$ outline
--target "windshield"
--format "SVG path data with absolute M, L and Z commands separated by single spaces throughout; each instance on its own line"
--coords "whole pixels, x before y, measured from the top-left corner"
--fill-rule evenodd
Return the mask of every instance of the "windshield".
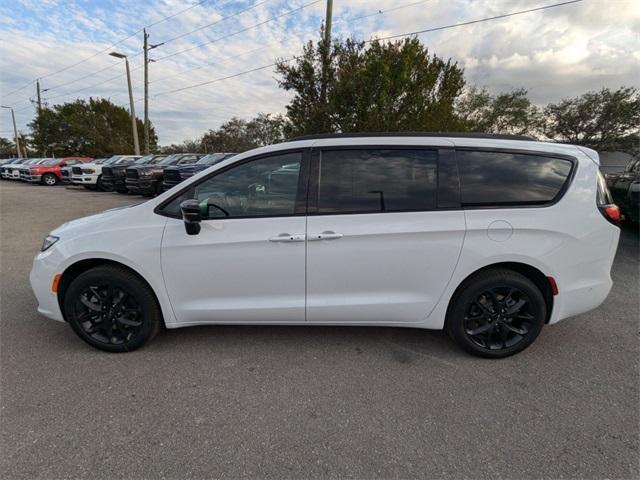
M 222 153 L 213 153 L 205 156 L 196 162 L 196 164 L 201 165 L 213 165 L 231 156 L 230 154 Z
M 137 165 L 150 164 L 148 165 L 157 164 L 167 156 L 162 155 L 158 155 L 150 154 L 151 155 L 146 155 L 140 158 L 132 164 Z
M 26 165 L 31 165 L 40 163 L 44 162 L 45 159 L 32 159 L 23 163 Z
M 118 161 L 123 157 L 119 155 L 115 155 L 117 156 L 113 156 L 107 159 L 103 162 L 101 162 L 105 165 L 108 165 L 116 163 Z
M 46 160 L 39 162 L 39 164 L 46 165 L 54 165 L 60 162 L 59 161 L 58 159 L 46 159 Z
M 115 164 L 128 164 L 133 163 L 134 160 L 136 160 L 136 158 L 127 156 L 128 157 L 122 157 L 117 160 L 118 161 L 112 162 Z
M 109 159 L 105 158 L 100 158 L 91 162 L 91 163 L 96 164 L 104 164 Z
M 167 165 L 171 164 L 179 159 L 179 155 L 173 154 L 175 155 L 170 155 L 167 157 L 156 163 L 159 165 Z

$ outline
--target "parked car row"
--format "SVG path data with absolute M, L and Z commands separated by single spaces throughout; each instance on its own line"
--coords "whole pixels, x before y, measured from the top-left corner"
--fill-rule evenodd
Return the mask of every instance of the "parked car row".
M 606 182 L 615 203 L 620 207 L 621 211 L 627 219 L 636 223 L 640 222 L 640 160 L 633 158 L 627 165 L 623 172 L 615 173 L 610 173 L 606 174 Z
M 0 161 L 0 174 L 2 179 L 19 180 L 53 186 L 60 182 L 69 185 L 81 185 L 90 190 L 113 191 L 124 194 L 129 193 L 153 196 L 169 189 L 198 172 L 236 154 L 232 153 L 214 153 L 210 154 L 182 153 L 181 154 L 165 155 L 152 154 L 143 156 L 129 155 L 115 155 L 109 158 L 94 159 L 86 157 L 42 158 L 9 159 Z
M 88 162 L 94 159 L 87 157 L 64 157 L 62 158 L 30 158 L 8 159 L 0 161 L 0 177 L 3 179 L 20 180 L 32 183 L 37 183 L 52 186 L 62 181 L 62 169 Z

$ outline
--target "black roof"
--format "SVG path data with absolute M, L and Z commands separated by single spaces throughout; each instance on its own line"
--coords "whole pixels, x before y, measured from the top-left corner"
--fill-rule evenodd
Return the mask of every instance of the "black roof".
M 364 132 L 360 133 L 329 133 L 305 135 L 286 140 L 289 141 L 310 140 L 319 139 L 344 138 L 375 137 L 450 137 L 465 138 L 488 139 L 518 140 L 527 141 L 537 141 L 534 138 L 522 135 L 494 134 L 465 132 Z

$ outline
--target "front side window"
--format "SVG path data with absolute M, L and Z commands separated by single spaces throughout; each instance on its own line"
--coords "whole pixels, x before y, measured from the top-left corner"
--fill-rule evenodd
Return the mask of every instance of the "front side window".
M 296 152 L 273 155 L 237 165 L 205 179 L 185 191 L 162 208 L 162 213 L 172 216 L 180 216 L 180 202 L 189 199 L 196 199 L 199 203 L 203 219 L 262 217 L 294 215 L 302 157 L 302 153 Z
M 437 173 L 437 150 L 417 149 L 367 148 L 363 149 L 329 150 L 321 152 L 319 168 L 317 214 L 366 213 L 434 210 L 436 205 Z
M 540 205 L 554 201 L 567 181 L 572 167 L 572 162 L 565 159 L 546 157 L 532 154 L 477 151 L 459 151 L 456 155 L 461 178 L 461 194 L 463 206 L 481 207 Z

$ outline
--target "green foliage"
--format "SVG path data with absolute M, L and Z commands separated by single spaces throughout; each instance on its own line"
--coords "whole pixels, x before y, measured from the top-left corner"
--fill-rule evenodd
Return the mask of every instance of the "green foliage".
M 0 158 L 9 158 L 13 157 L 17 155 L 14 141 L 8 139 L 0 136 Z
M 91 98 L 87 101 L 79 100 L 43 109 L 29 125 L 32 130 L 32 147 L 42 154 L 49 152 L 54 148 L 56 156 L 73 155 L 83 155 L 95 157 L 102 157 L 114 154 L 122 154 L 133 153 L 133 137 L 131 129 L 131 118 L 127 110 L 114 104 L 106 99 L 95 99 Z M 150 145 L 152 149 L 156 147 L 157 139 L 153 126 L 150 126 Z M 142 141 L 144 129 L 143 122 L 136 118 L 139 137 Z
M 548 105 L 544 110 L 545 119 L 544 132 L 549 138 L 557 141 L 578 144 L 601 151 L 624 151 L 637 154 L 640 141 L 639 129 L 640 123 L 640 96 L 636 88 L 622 87 L 615 91 L 605 88 L 597 92 L 589 92 L 573 98 L 565 99 L 558 103 Z
M 456 113 L 459 122 L 458 129 L 462 131 L 466 131 L 499 134 L 536 135 L 540 129 L 541 115 L 539 108 L 532 104 L 527 95 L 527 90 L 519 89 L 492 95 L 484 88 L 471 87 L 456 101 Z
M 292 63 L 278 62 L 277 69 L 280 77 L 279 86 L 295 94 L 287 107 L 290 135 L 327 132 L 386 131 L 449 131 L 457 125 L 453 104 L 464 88 L 463 70 L 454 62 L 429 54 L 426 47 L 416 38 L 387 43 L 376 41 L 367 44 L 351 40 L 333 43 L 329 52 L 326 52 L 323 41 L 307 43 L 301 56 Z M 326 84 L 322 83 L 326 55 Z M 322 93 L 326 87 L 326 102 Z
M 202 138 L 201 142 L 208 152 L 241 152 L 254 148 L 281 142 L 285 139 L 284 130 L 286 122 L 284 118 L 280 115 L 265 114 L 261 113 L 253 119 L 246 121 L 235 117 L 224 123 L 217 130 L 209 130 Z

